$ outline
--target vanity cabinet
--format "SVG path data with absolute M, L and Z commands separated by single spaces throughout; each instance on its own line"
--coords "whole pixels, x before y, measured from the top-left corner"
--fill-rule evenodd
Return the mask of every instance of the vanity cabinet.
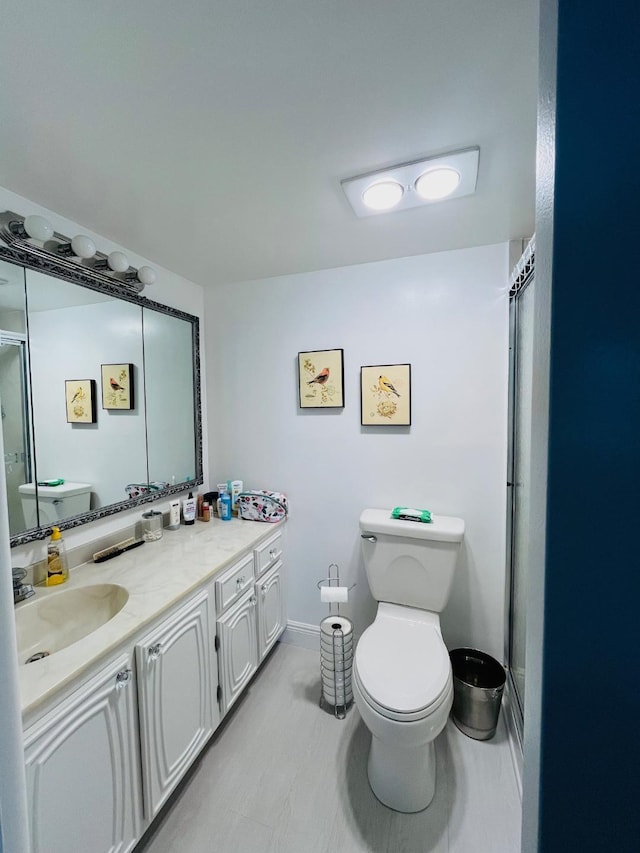
M 282 532 L 278 531 L 249 555 L 225 571 L 216 582 L 217 625 L 216 629 L 219 664 L 221 714 L 226 714 L 284 630 L 286 621 L 283 582 L 282 545 Z
M 138 682 L 141 750 L 145 817 L 149 820 L 153 818 L 209 738 L 219 720 L 219 710 L 213 694 L 218 682 L 216 655 L 212 654 L 208 610 L 208 590 L 203 590 L 146 635 L 135 647 Z
M 138 731 L 135 678 L 131 657 L 124 655 L 115 660 L 25 732 L 25 756 L 32 853 L 65 853 L 82 850 L 94 853 L 125 853 L 133 848 L 141 832 L 141 812 Z
M 223 716 L 236 700 L 257 669 L 258 661 L 256 622 L 256 608 L 257 600 L 252 586 L 251 591 L 246 594 L 217 621 L 217 631 L 219 654 L 221 698 L 221 709 Z
M 279 560 L 273 568 L 266 572 L 255 584 L 255 593 L 257 604 L 258 664 L 263 661 L 285 628 L 285 613 L 283 587 L 283 562 Z
M 236 561 L 223 570 L 204 577 L 150 620 L 112 649 L 111 656 L 96 674 L 85 676 L 79 686 L 69 684 L 61 701 L 50 695 L 48 701 L 57 703 L 51 710 L 42 707 L 42 715 L 25 729 L 25 754 L 32 853 L 129 853 L 217 728 L 222 716 L 231 708 L 285 628 L 281 530 L 268 531 L 263 540 L 252 538 Z M 199 552 L 203 564 L 208 563 L 205 550 Z

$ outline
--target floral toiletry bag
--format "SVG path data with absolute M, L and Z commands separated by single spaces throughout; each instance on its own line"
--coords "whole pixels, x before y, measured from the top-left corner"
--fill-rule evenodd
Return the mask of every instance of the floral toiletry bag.
M 262 490 L 241 492 L 238 496 L 236 503 L 241 519 L 273 523 L 283 520 L 288 515 L 288 500 L 286 494 Z

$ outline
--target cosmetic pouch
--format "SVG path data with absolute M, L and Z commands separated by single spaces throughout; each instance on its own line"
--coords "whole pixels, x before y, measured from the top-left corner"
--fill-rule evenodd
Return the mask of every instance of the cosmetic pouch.
M 130 484 L 125 487 L 125 491 L 129 499 L 137 498 L 147 494 L 153 493 L 165 488 L 169 487 L 170 484 L 162 481 L 155 481 L 157 482 L 146 483 Z
M 236 501 L 239 515 L 242 519 L 272 523 L 283 520 L 288 515 L 288 497 L 282 493 L 260 490 L 256 491 L 246 491 L 239 494 Z

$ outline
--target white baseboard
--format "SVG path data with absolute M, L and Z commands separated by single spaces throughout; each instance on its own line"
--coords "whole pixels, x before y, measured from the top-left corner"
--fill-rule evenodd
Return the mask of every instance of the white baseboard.
M 284 632 L 280 639 L 280 642 L 313 650 L 319 652 L 320 644 L 320 626 L 292 621 L 288 621 Z

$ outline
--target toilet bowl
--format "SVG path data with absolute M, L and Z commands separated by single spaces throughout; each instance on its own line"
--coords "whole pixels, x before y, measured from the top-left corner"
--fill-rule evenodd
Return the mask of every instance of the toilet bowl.
M 449 656 L 441 636 L 438 615 L 397 604 L 380 603 L 375 621 L 363 634 L 356 649 L 353 677 L 354 698 L 363 721 L 373 736 L 368 763 L 369 782 L 376 797 L 387 806 L 400 812 L 417 812 L 427 807 L 435 794 L 435 767 L 434 740 L 445 726 L 453 701 L 453 684 Z
M 436 783 L 435 740 L 445 726 L 453 701 L 453 682 L 450 658 L 441 634 L 439 614 L 449 599 L 458 552 L 464 535 L 464 523 L 461 519 L 434 516 L 431 524 L 391 519 L 391 510 L 369 509 L 361 513 L 360 524 L 364 560 L 371 594 L 379 602 L 375 620 L 362 634 L 355 651 L 352 684 L 354 700 L 363 721 L 372 734 L 368 765 L 368 779 L 374 794 L 384 805 L 401 812 L 416 812 L 425 809 L 433 799 Z

